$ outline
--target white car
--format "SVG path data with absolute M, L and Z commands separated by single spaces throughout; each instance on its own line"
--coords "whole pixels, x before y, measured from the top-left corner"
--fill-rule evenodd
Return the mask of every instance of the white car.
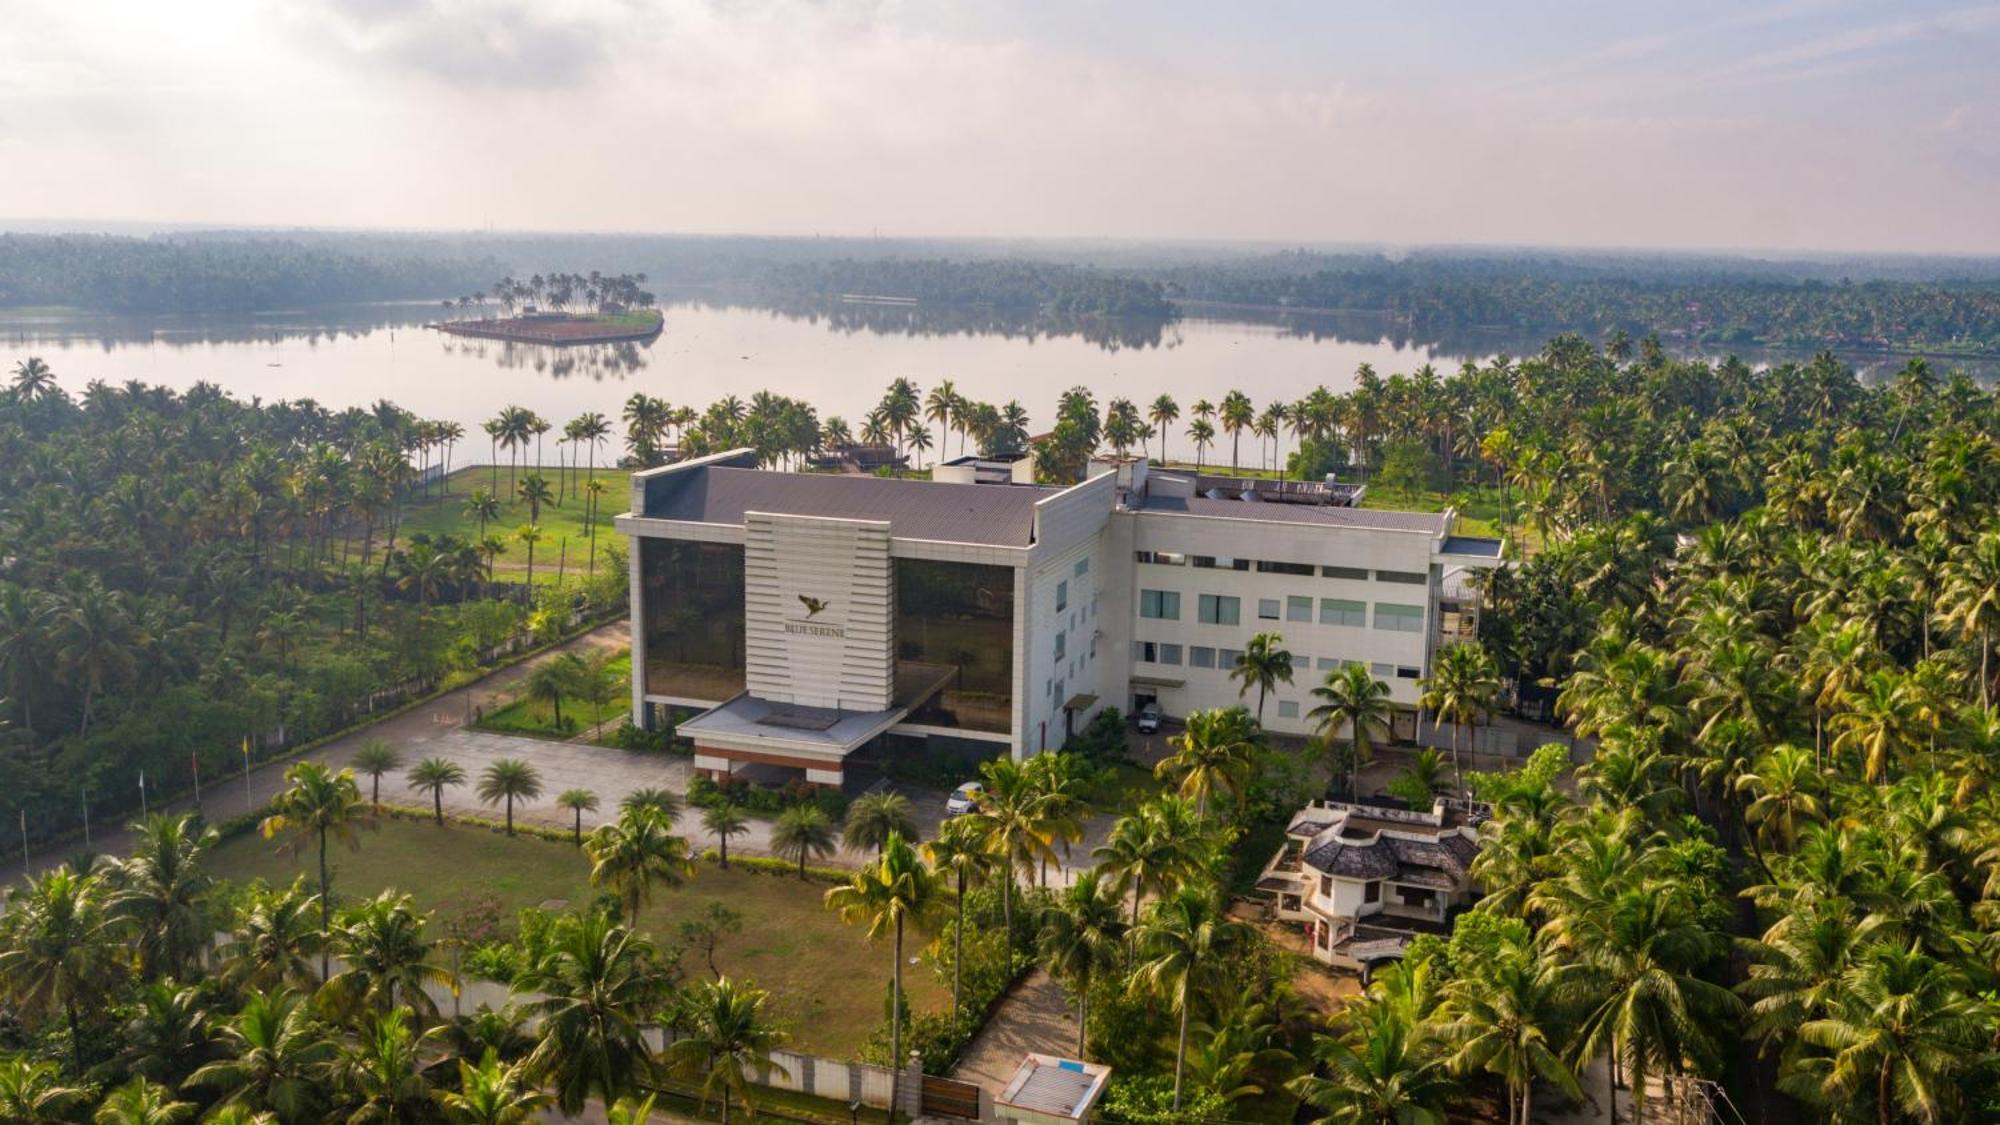
M 974 811 L 983 799 L 985 791 L 982 782 L 968 782 L 960 785 L 955 789 L 947 800 L 946 811 L 949 816 L 963 815 Z
M 1137 715 L 1136 726 L 1138 731 L 1143 734 L 1156 734 L 1160 729 L 1163 714 L 1157 704 L 1146 704 Z

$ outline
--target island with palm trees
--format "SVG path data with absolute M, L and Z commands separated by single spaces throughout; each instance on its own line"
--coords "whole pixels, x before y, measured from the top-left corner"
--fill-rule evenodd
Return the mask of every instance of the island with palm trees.
M 587 275 L 567 273 L 536 274 L 524 281 L 505 276 L 488 290 L 441 302 L 446 311 L 483 310 L 489 302 L 500 304 L 505 315 L 498 317 L 480 316 L 439 321 L 430 326 L 448 334 L 509 341 L 560 346 L 645 341 L 657 338 L 664 329 L 664 313 L 653 305 L 654 295 L 644 290 L 645 273 L 605 276 L 594 270 Z

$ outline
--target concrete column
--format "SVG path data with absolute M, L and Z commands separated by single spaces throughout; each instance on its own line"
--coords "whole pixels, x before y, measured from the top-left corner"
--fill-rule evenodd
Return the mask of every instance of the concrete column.
M 898 1092 L 899 1108 L 913 1120 L 922 1116 L 922 1085 L 924 1076 L 921 1063 L 912 1051 L 911 1061 L 902 1074 Z
M 643 729 L 652 729 L 652 717 L 645 701 L 645 665 L 646 655 L 643 594 L 644 590 L 642 560 L 645 539 L 635 536 L 628 539 L 629 605 L 629 625 L 631 662 L 632 722 Z M 643 486 L 635 482 L 634 491 L 643 494 Z

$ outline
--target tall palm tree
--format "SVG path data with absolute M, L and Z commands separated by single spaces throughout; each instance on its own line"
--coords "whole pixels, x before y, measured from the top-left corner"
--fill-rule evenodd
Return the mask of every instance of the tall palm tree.
M 1260 725 L 1267 693 L 1280 682 L 1290 685 L 1293 674 L 1293 656 L 1283 645 L 1283 636 L 1274 632 L 1259 632 L 1247 642 L 1229 673 L 1229 678 L 1239 683 L 1239 700 L 1254 686 L 1259 694 L 1255 716 Z
M 1255 411 L 1250 399 L 1239 390 L 1231 390 L 1224 397 L 1220 405 L 1219 418 L 1223 431 L 1232 437 L 1232 472 L 1240 473 L 1240 438 L 1243 431 L 1254 423 Z
M 657 963 L 650 943 L 600 910 L 582 914 L 575 925 L 560 928 L 553 948 L 517 982 L 517 987 L 541 993 L 544 998 L 525 1005 L 524 1015 L 539 1022 L 541 1039 L 527 1060 L 527 1069 L 539 1085 L 552 1086 L 559 1109 L 575 1117 L 594 1094 L 610 1105 L 656 1075 L 655 1063 L 644 1037 L 644 1023 L 653 1017 L 668 988 L 668 977 Z
M 531 588 L 533 583 L 535 546 L 544 539 L 544 533 L 537 523 L 527 523 L 516 529 L 515 537 L 527 547 L 527 581 Z
M 982 763 L 980 768 L 985 781 L 985 792 L 972 816 L 979 818 L 985 841 L 994 855 L 1002 877 L 1003 922 L 1006 932 L 1008 976 L 1012 977 L 1015 961 L 1014 902 L 1017 870 L 1032 871 L 1037 862 L 1053 854 L 1048 821 L 1041 811 L 1042 796 L 1021 764 L 1003 758 Z
M 720 865 L 724 869 L 728 869 L 728 848 L 730 837 L 747 834 L 750 829 L 747 815 L 743 809 L 732 802 L 725 801 L 704 809 L 701 817 L 704 828 L 717 839 Z
M 908 842 L 916 841 L 919 834 L 914 818 L 913 809 L 907 797 L 894 792 L 869 793 L 855 800 L 849 807 L 842 834 L 845 846 L 851 850 L 873 849 L 880 857 L 891 838 L 900 838 Z
M 429 1119 L 436 1092 L 426 1074 L 426 1057 L 435 1032 L 416 1026 L 408 1009 L 396 1008 L 384 1014 L 366 1015 L 349 1043 L 343 1046 L 328 1071 L 347 1112 L 345 1120 L 356 1122 L 379 1122 L 388 1125 L 413 1125 Z
M 317 901 L 306 889 L 303 876 L 297 876 L 288 886 L 251 891 L 248 904 L 236 924 L 234 939 L 224 948 L 220 976 L 225 983 L 235 988 L 273 990 L 286 988 L 311 989 L 317 982 L 310 957 L 321 941 L 311 916 Z
M 1561 1057 L 1561 1013 L 1553 967 L 1527 950 L 1507 949 L 1495 960 L 1450 982 L 1442 1010 L 1448 1018 L 1437 1030 L 1438 1037 L 1450 1050 L 1445 1064 L 1458 1075 L 1483 1071 L 1502 1079 L 1508 1090 L 1508 1125 L 1531 1125 L 1533 1118 L 1533 1091 L 1536 1081 L 1546 1082 L 1574 1100 L 1583 1096 L 1575 1074 Z
M 1213 444 L 1215 437 L 1215 428 L 1204 418 L 1198 417 L 1186 430 L 1186 435 L 1197 449 L 1197 473 L 1203 466 L 1203 457 L 1206 449 Z
M 549 1096 L 535 1089 L 527 1074 L 525 1064 L 503 1064 L 495 1050 L 488 1048 L 476 1066 L 464 1059 L 458 1060 L 459 1079 L 458 1090 L 440 1090 L 438 1098 L 450 1121 L 457 1125 L 526 1125 L 543 1120 L 542 1111 L 553 1102 Z
M 1230 919 L 1211 890 L 1203 887 L 1186 887 L 1158 903 L 1153 913 L 1136 931 L 1140 959 L 1133 973 L 1134 984 L 1166 1002 L 1180 1019 L 1176 1050 L 1173 1109 L 1180 1110 L 1188 1040 L 1188 1031 L 1193 1009 L 1206 992 L 1217 985 L 1225 968 L 1249 943 L 1249 931 L 1243 923 Z
M 1356 662 L 1328 672 L 1321 686 L 1312 689 L 1313 696 L 1322 701 L 1308 712 L 1308 718 L 1318 721 L 1319 738 L 1329 746 L 1344 728 L 1350 741 L 1350 771 L 1349 796 L 1359 798 L 1359 772 L 1372 758 L 1372 749 L 1377 740 L 1389 738 L 1394 710 L 1389 685 L 1375 678 L 1364 664 Z
M 804 803 L 787 808 L 778 818 L 772 831 L 772 850 L 778 857 L 796 860 L 801 881 L 805 878 L 807 864 L 812 860 L 832 856 L 838 845 L 838 833 L 824 809 L 815 804 Z
M 502 505 L 498 498 L 485 489 L 475 489 L 470 495 L 465 505 L 465 514 L 478 521 L 478 537 L 484 540 L 489 522 L 497 521 L 502 516 Z
M 327 980 L 318 999 L 334 1011 L 352 1014 L 367 1010 L 381 1015 L 398 1006 L 410 1008 L 431 1022 L 438 1010 L 426 991 L 427 985 L 457 989 L 458 980 L 448 969 L 430 962 L 431 944 L 424 939 L 425 917 L 416 913 L 410 896 L 387 890 L 346 912 L 334 942 L 344 962 L 343 972 Z
M 1496 664 L 1482 645 L 1458 644 L 1449 647 L 1435 659 L 1431 674 L 1419 682 L 1420 691 L 1419 706 L 1431 711 L 1436 718 L 1452 723 L 1452 750 L 1455 784 L 1460 795 L 1464 794 L 1464 776 L 1459 752 L 1461 732 L 1490 714 L 1496 706 L 1501 685 Z
M 671 790 L 661 787 L 640 787 L 629 792 L 620 802 L 621 812 L 642 808 L 650 808 L 659 812 L 665 820 L 670 829 L 681 812 L 682 806 L 681 798 Z
M 435 823 L 442 826 L 442 793 L 446 788 L 464 784 L 467 777 L 464 767 L 447 759 L 433 756 L 424 759 L 408 772 L 407 781 L 412 788 L 420 792 L 429 791 L 433 797 Z
M 514 809 L 516 801 L 532 801 L 539 798 L 544 790 L 540 772 L 526 761 L 519 759 L 501 759 L 491 764 L 482 772 L 477 792 L 481 802 L 488 805 L 505 804 L 505 831 L 510 836 L 514 834 Z
M 1315 1035 L 1313 1054 L 1325 1074 L 1306 1074 L 1288 1082 L 1288 1089 L 1307 1104 L 1327 1112 L 1318 1122 L 1391 1125 L 1445 1125 L 1445 1107 L 1454 1090 L 1444 1066 L 1426 1054 L 1418 1030 L 1409 1020 L 1371 1004 L 1358 1016 L 1357 1025 L 1345 1036 Z
M 380 810 L 379 788 L 382 774 L 402 768 L 402 756 L 390 742 L 380 738 L 370 738 L 363 743 L 352 760 L 352 767 L 371 778 L 371 806 L 378 814 Z
M 137 838 L 131 854 L 111 867 L 113 889 L 107 903 L 111 916 L 131 927 L 138 950 L 141 976 L 149 981 L 164 976 L 179 977 L 214 934 L 207 920 L 206 900 L 214 880 L 202 869 L 203 857 L 221 839 L 215 829 L 203 827 L 194 814 L 156 814 L 132 827 Z
M 714 981 L 697 981 L 680 997 L 675 1009 L 678 1037 L 666 1047 L 662 1058 L 670 1073 L 698 1083 L 704 1108 L 711 1095 L 720 1101 L 722 1122 L 728 1123 L 732 1101 L 739 1101 L 754 1118 L 752 1097 L 753 1077 L 772 1072 L 785 1077 L 787 1072 L 772 1060 L 772 1055 L 789 1037 L 764 1014 L 768 993 L 724 976 Z
M 595 812 L 599 807 L 599 799 L 595 793 L 587 789 L 573 788 L 560 793 L 556 799 L 557 806 L 573 811 L 573 842 L 577 847 L 582 847 L 581 818 L 585 811 Z
M 1193 712 L 1186 716 L 1182 732 L 1168 739 L 1176 752 L 1156 765 L 1155 775 L 1176 785 L 1179 795 L 1195 800 L 1199 814 L 1206 819 L 1211 796 L 1220 793 L 1240 802 L 1250 776 L 1254 753 L 1262 739 L 1249 713 L 1240 706 Z
M 1973 997 L 1959 971 L 1914 949 L 1886 945 L 1846 973 L 1834 1014 L 1805 1024 L 1798 1030 L 1802 1041 L 1832 1053 L 1820 1075 L 1820 1093 L 1834 1101 L 1845 1095 L 1864 1105 L 1871 1103 L 1877 1120 L 1886 1123 L 1900 1118 L 1925 1122 L 1967 1120 L 1961 1087 L 1989 1045 L 1996 1012 L 1992 1003 Z
M 1170 426 L 1178 421 L 1181 415 L 1179 406 L 1171 396 L 1163 393 L 1156 397 L 1147 409 L 1147 417 L 1156 429 L 1162 441 L 1160 460 L 1162 466 L 1168 462 L 1166 440 Z
M 321 979 L 329 977 L 332 922 L 331 875 L 327 861 L 327 846 L 330 838 L 358 851 L 358 827 L 368 820 L 352 770 L 335 773 L 322 763 L 306 761 L 295 764 L 284 774 L 288 787 L 273 799 L 269 813 L 259 825 L 265 839 L 282 839 L 285 851 L 295 853 L 310 844 L 316 846 L 319 900 L 321 919 Z
M 1101 882 L 1098 871 L 1083 874 L 1062 896 L 1057 904 L 1044 911 L 1038 945 L 1043 963 L 1052 976 L 1065 983 L 1077 997 L 1077 1058 L 1086 1060 L 1090 989 L 1095 979 L 1115 966 L 1125 933 L 1118 896 Z
M 990 874 L 997 861 L 987 841 L 987 822 L 975 816 L 962 816 L 947 820 L 941 825 L 935 838 L 922 846 L 922 857 L 939 875 L 949 875 L 953 882 L 955 911 L 952 994 L 954 1016 L 961 1014 L 963 955 L 966 898 L 969 891 Z
M 1780 852 L 1789 852 L 1796 848 L 1803 826 L 1823 820 L 1824 807 L 1818 793 L 1822 784 L 1811 753 L 1802 747 L 1781 744 L 1757 760 L 1753 772 L 1741 775 L 1734 783 L 1739 792 L 1751 798 L 1743 813 L 1745 822 L 1758 834 L 1764 847 Z
M 0 986 L 18 1016 L 34 1022 L 61 1013 L 67 1024 L 75 1075 L 85 1072 L 81 1012 L 85 1006 L 95 1004 L 114 988 L 123 966 L 97 877 L 77 874 L 64 865 L 39 876 L 32 876 L 8 893 L 8 912 L 0 921 Z
M 847 884 L 831 888 L 824 894 L 827 908 L 837 911 L 845 924 L 866 924 L 868 939 L 872 941 L 887 932 L 893 934 L 893 963 L 891 1009 L 891 1059 L 902 1060 L 903 950 L 906 927 L 923 928 L 935 907 L 938 891 L 934 873 L 924 865 L 915 850 L 901 835 L 891 835 L 878 858 L 853 876 Z M 899 1104 L 900 1067 L 892 1068 L 891 1105 Z
M 517 487 L 518 498 L 529 505 L 530 513 L 529 524 L 539 524 L 541 511 L 543 504 L 555 505 L 556 501 L 554 491 L 545 478 L 538 473 L 528 475 L 520 481 Z
M 1942 621 L 1969 642 L 1976 639 L 1979 645 L 1980 698 L 1982 707 L 1992 707 L 1994 676 L 1991 657 L 1994 637 L 2000 630 L 2000 530 L 1988 530 L 1954 552 L 1945 574 L 1945 583 L 1939 607 Z
M 74 1120 L 75 1111 L 87 1104 L 91 1093 L 87 1088 L 63 1085 L 56 1064 L 15 1056 L 0 1060 L 0 1119 L 25 1125 L 57 1125 Z
M 1130 928 L 1137 929 L 1141 907 L 1144 897 L 1164 895 L 1200 875 L 1213 855 L 1215 837 L 1194 805 L 1184 798 L 1164 794 L 1115 822 L 1106 843 L 1094 851 L 1100 870 L 1116 881 L 1119 891 L 1131 895 Z
M 598 826 L 586 843 L 584 851 L 593 864 L 588 878 L 592 886 L 606 887 L 619 896 L 627 923 L 634 923 L 655 882 L 677 887 L 695 874 L 687 840 L 670 832 L 671 821 L 651 805 L 625 808 L 616 822 Z

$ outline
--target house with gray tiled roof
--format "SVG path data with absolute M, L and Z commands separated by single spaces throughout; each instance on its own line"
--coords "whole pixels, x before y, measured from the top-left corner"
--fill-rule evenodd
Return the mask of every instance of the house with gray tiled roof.
M 1476 827 L 1440 802 L 1428 810 L 1321 800 L 1301 809 L 1289 822 L 1285 842 L 1259 876 L 1258 890 L 1271 897 L 1276 919 L 1303 925 L 1313 955 L 1324 962 L 1358 970 L 1373 962 L 1398 957 L 1416 932 L 1441 931 L 1453 912 L 1477 897 L 1468 870 L 1479 849 Z

